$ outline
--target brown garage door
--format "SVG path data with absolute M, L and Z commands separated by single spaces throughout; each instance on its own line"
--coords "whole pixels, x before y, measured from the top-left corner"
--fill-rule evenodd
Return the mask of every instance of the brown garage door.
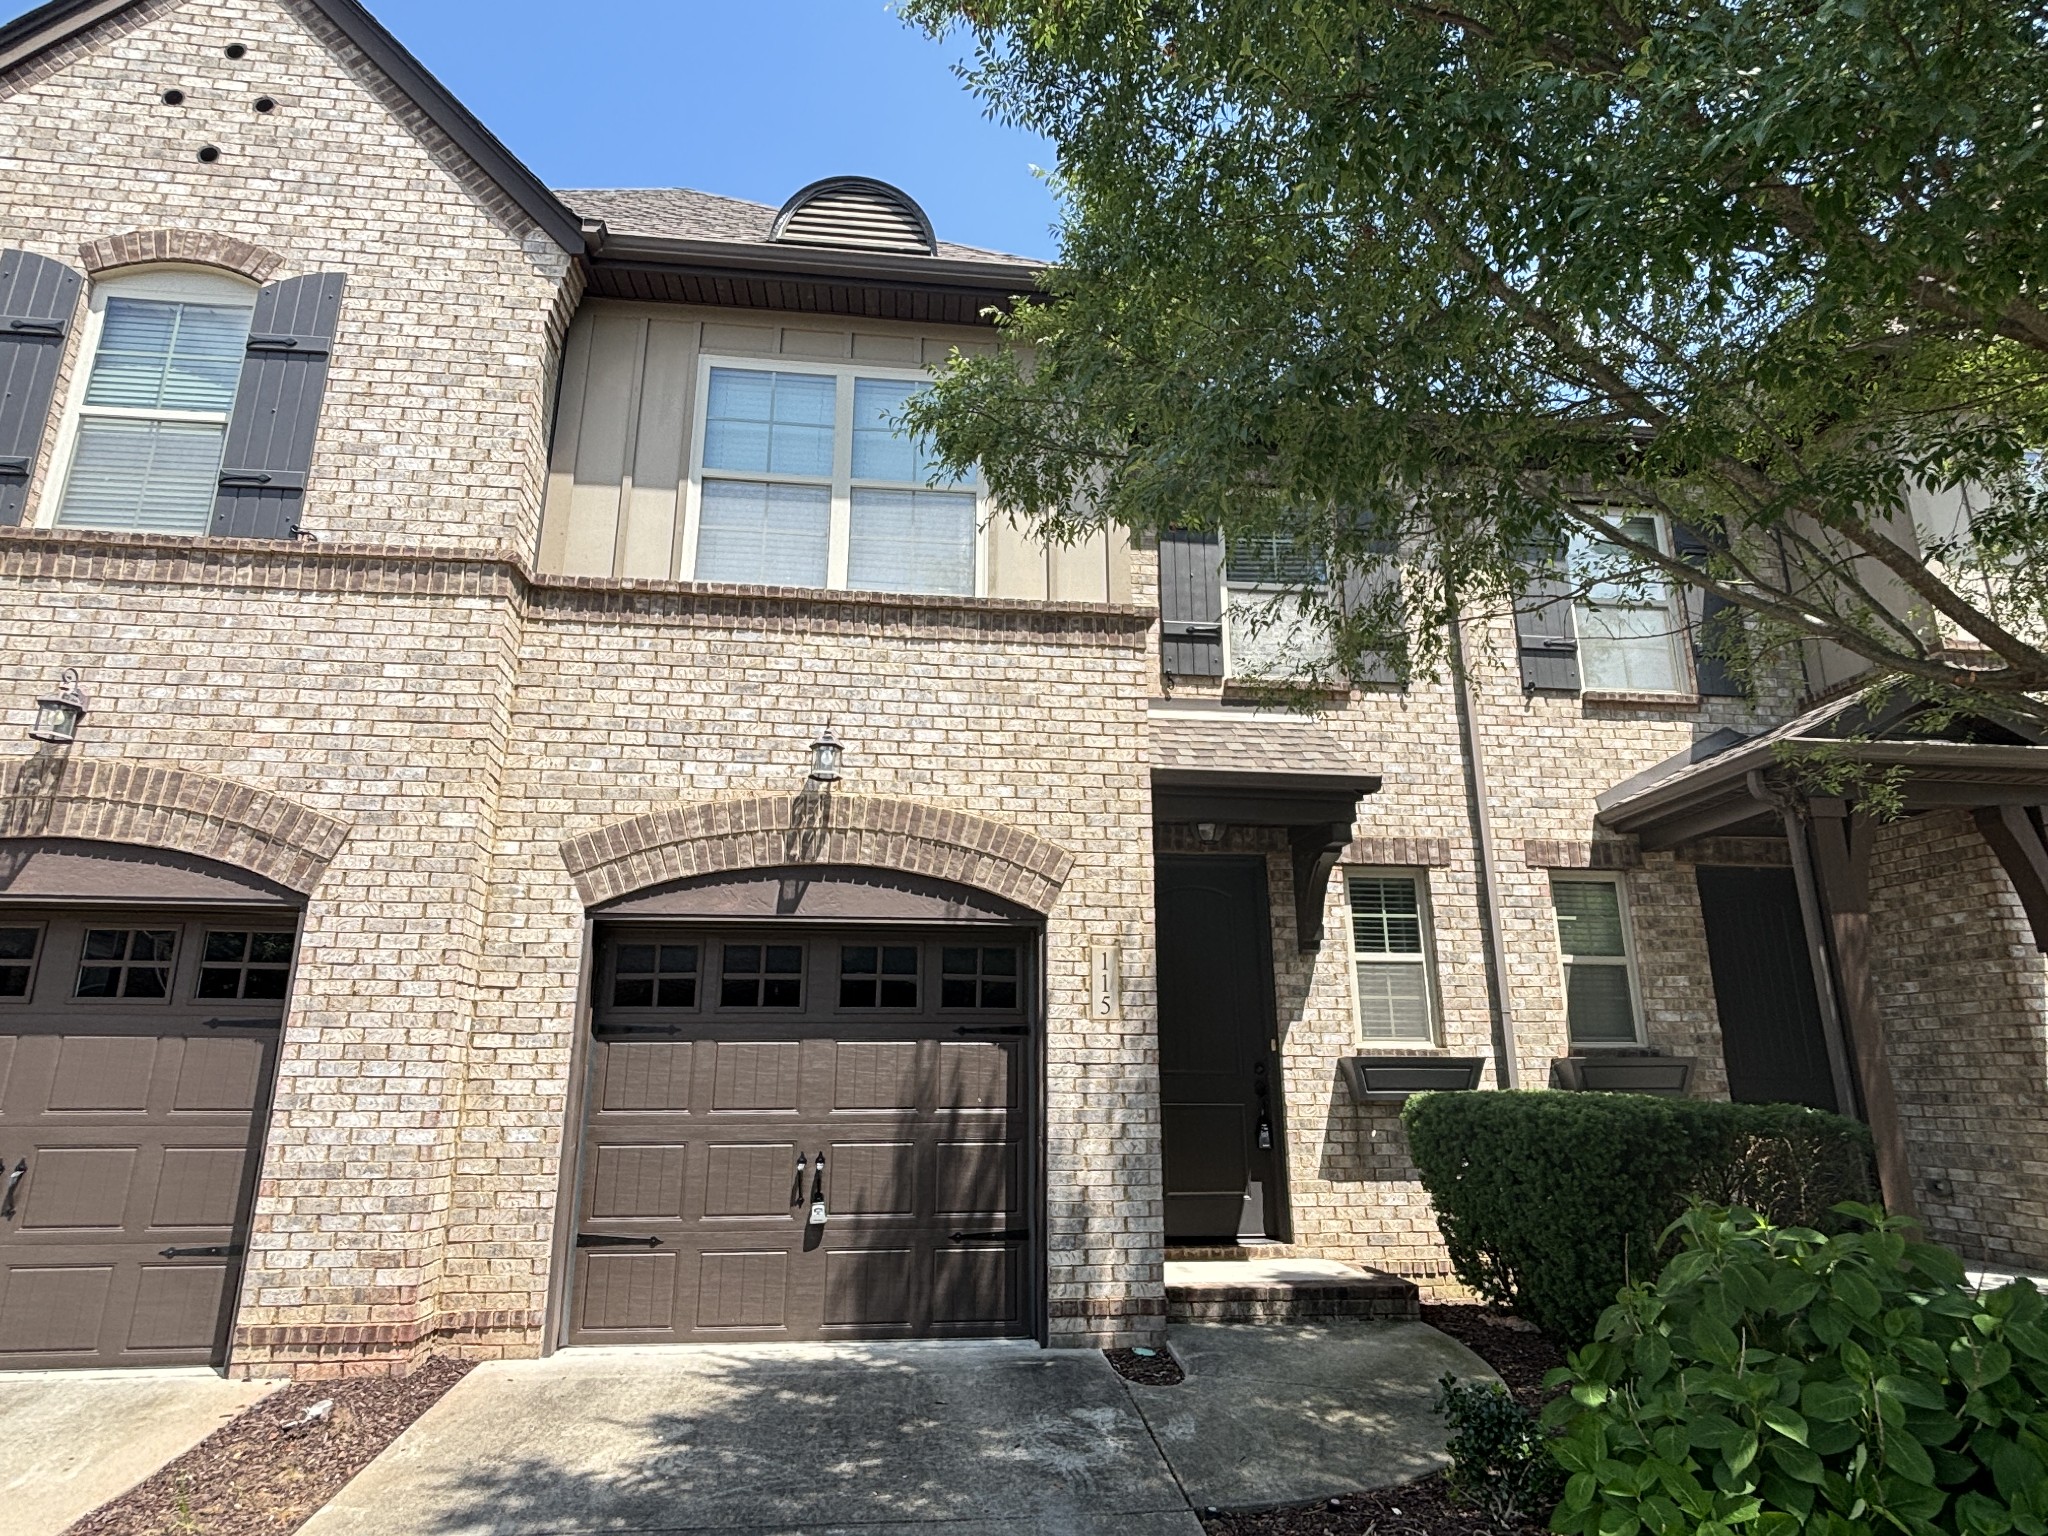
M 1029 938 L 1026 933 L 810 932 L 621 927 L 602 931 L 587 1128 L 582 1159 L 570 1339 L 579 1343 L 1012 1335 L 1033 1332 L 1030 1125 Z
M 0 1307 L 0 1367 L 25 1368 L 213 1363 L 223 1358 L 293 952 L 295 914 L 272 912 L 63 911 L 0 910 Z

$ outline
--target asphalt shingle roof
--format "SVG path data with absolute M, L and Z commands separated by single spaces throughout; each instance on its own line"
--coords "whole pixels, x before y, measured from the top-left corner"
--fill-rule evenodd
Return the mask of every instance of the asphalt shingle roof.
M 613 233 L 671 238 L 766 244 L 778 209 L 769 205 L 683 188 L 621 189 L 558 189 L 555 195 L 582 217 L 603 221 Z M 1011 262 L 1034 269 L 1043 263 L 1007 253 L 940 241 L 936 253 L 943 259 Z
M 1151 763 L 1154 769 L 1208 772 L 1332 775 L 1359 775 L 1367 770 L 1327 731 L 1313 722 L 1254 718 L 1241 721 L 1183 718 L 1155 712 L 1150 721 Z

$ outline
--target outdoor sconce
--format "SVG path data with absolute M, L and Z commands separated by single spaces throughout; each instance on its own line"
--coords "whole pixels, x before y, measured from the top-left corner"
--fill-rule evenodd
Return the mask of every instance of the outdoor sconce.
M 828 786 L 841 778 L 842 746 L 833 736 L 829 724 L 819 738 L 811 744 L 809 782 Z
M 78 725 L 89 709 L 89 701 L 79 687 L 79 675 L 76 669 L 67 668 L 61 674 L 60 689 L 57 693 L 39 698 L 35 723 L 29 734 L 33 740 L 59 745 L 70 745 L 75 741 Z

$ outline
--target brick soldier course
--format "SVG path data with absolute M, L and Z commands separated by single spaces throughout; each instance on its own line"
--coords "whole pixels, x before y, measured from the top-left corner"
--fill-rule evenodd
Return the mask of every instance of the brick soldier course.
M 142 0 L 127 6 L 56 4 L 0 31 L 0 246 L 64 263 L 92 286 L 150 270 L 232 273 L 256 285 L 338 272 L 345 280 L 295 538 L 104 531 L 55 526 L 64 427 L 85 326 L 69 326 L 20 526 L 0 529 L 1 679 L 17 734 L 62 665 L 81 670 L 92 708 L 75 747 L 12 746 L 0 764 L 0 839 L 81 839 L 189 854 L 253 872 L 306 900 L 226 1366 L 237 1374 L 405 1371 L 427 1351 L 524 1356 L 552 1347 L 568 1271 L 563 1204 L 583 1139 L 570 1078 L 587 1023 L 590 908 L 689 877 L 798 865 L 859 865 L 971 886 L 1043 918 L 1042 1337 L 1063 1346 L 1155 1341 L 1165 1321 L 1154 855 L 1223 851 L 1266 859 L 1290 1225 L 1284 1248 L 1433 1281 L 1447 1265 L 1391 1104 L 1353 1102 L 1337 1063 L 1359 1053 L 1345 868 L 1422 870 L 1431 912 L 1438 1051 L 1498 1064 L 1478 852 L 1454 689 L 1430 680 L 1334 695 L 1318 723 L 1342 761 L 1380 778 L 1325 889 L 1321 946 L 1301 948 L 1286 830 L 1156 820 L 1152 749 L 1162 705 L 1254 715 L 1229 687 L 1162 676 L 1157 553 L 1115 543 L 1000 557 L 1037 562 L 1020 594 L 950 598 L 673 580 L 666 527 L 644 532 L 658 448 L 644 431 L 599 515 L 563 403 L 579 351 L 637 324 L 646 369 L 665 324 L 706 354 L 932 361 L 985 339 L 968 300 L 907 268 L 816 278 L 826 314 L 690 293 L 596 293 L 606 235 L 540 188 L 349 0 Z M 1550 871 L 1616 870 L 1629 891 L 1646 1047 L 1697 1060 L 1691 1093 L 1729 1093 L 1694 864 L 1783 865 L 1783 839 L 1735 837 L 1651 852 L 1596 823 L 1595 797 L 1724 726 L 1755 734 L 1803 706 L 1798 678 L 1753 699 L 1528 691 L 1506 617 L 1474 624 L 1474 733 L 1487 782 L 1504 999 L 1520 1082 L 1541 1087 L 1569 1047 Z M 2048 977 L 2006 873 L 1960 811 L 1885 830 L 1876 967 L 1929 1228 L 1976 1258 L 2048 1265 Z M 932 313 L 873 317 L 827 289 L 915 282 Z M 826 723 L 847 746 L 845 780 L 827 792 L 805 784 L 808 743 Z M 1090 998 L 1092 954 L 1116 956 L 1120 988 L 1108 1017 Z

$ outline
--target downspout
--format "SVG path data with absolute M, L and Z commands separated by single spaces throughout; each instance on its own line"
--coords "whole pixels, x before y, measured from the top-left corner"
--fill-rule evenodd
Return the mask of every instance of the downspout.
M 1497 1088 L 1517 1089 L 1520 1077 L 1511 1005 L 1507 991 L 1508 966 L 1499 919 L 1501 905 L 1496 876 L 1497 862 L 1483 761 L 1477 729 L 1475 695 L 1467 664 L 1462 618 L 1454 598 L 1449 634 L 1452 668 L 1456 684 L 1455 700 L 1465 775 L 1467 810 L 1474 842 L 1478 880 L 1478 912 L 1482 934 L 1490 1018 L 1495 1055 Z

